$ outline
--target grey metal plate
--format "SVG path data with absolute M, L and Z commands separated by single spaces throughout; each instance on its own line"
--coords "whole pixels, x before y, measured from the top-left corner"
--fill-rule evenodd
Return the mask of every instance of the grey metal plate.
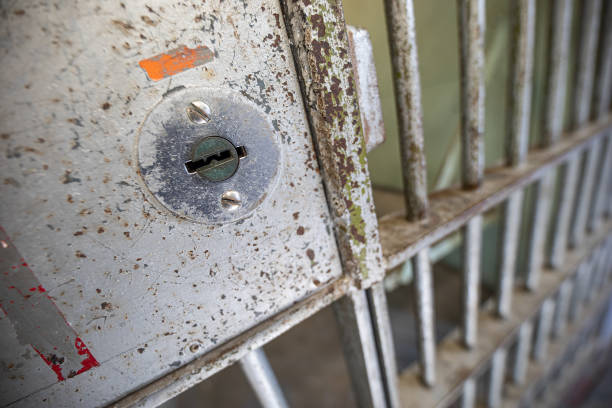
M 341 274 L 337 250 L 280 10 L 276 1 L 241 2 L 209 1 L 197 5 L 170 0 L 162 1 L 102 2 L 91 0 L 43 4 L 32 1 L 0 3 L 1 73 L 0 142 L 4 156 L 0 162 L 0 223 L 69 327 L 80 337 L 100 365 L 61 381 L 30 344 L 20 343 L 10 311 L 0 316 L 2 384 L 0 405 L 31 406 L 99 406 L 107 403 L 184 364 L 314 292 Z M 239 93 L 267 116 L 280 143 L 281 160 L 277 184 L 265 201 L 241 221 L 220 226 L 207 226 L 181 219 L 153 202 L 137 170 L 137 135 L 148 113 L 173 89 L 203 87 Z M 192 50 L 206 45 L 215 56 L 204 64 L 157 81 L 151 81 L 138 63 L 183 45 Z M 41 335 L 54 327 L 41 327 Z

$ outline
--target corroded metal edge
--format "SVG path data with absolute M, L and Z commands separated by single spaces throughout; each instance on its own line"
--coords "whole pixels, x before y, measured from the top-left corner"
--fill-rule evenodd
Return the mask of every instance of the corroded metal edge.
M 528 154 L 525 164 L 516 168 L 500 167 L 489 170 L 481 187 L 476 190 L 465 191 L 458 188 L 452 188 L 434 193 L 430 198 L 430 216 L 425 220 L 413 223 L 406 221 L 403 214 L 395 213 L 382 217 L 380 221 L 380 236 L 383 249 L 383 254 L 389 271 L 412 257 L 421 249 L 431 245 L 435 242 L 461 227 L 473 216 L 499 204 L 515 191 L 525 187 L 531 183 L 538 180 L 551 169 L 589 146 L 606 135 L 605 130 L 612 126 L 612 114 L 607 119 L 567 135 L 558 143 L 546 150 L 536 150 Z
M 333 219 L 339 249 L 345 272 L 354 277 L 358 287 L 380 280 L 383 274 L 381 250 L 366 156 L 366 150 L 346 29 L 341 0 L 311 1 L 283 0 L 281 3 L 292 46 L 297 71 L 300 78 L 304 103 L 317 153 L 319 165 L 322 170 L 327 199 Z

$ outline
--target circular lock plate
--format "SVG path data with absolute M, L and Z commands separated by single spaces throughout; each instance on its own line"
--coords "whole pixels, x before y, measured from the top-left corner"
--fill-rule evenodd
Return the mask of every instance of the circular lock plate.
M 276 133 L 264 114 L 255 106 L 236 93 L 207 88 L 189 88 L 176 91 L 168 95 L 150 112 L 141 129 L 138 140 L 138 162 L 141 175 L 149 190 L 161 205 L 176 215 L 190 220 L 207 224 L 221 224 L 239 220 L 250 214 L 270 194 L 278 179 L 281 151 Z M 193 159 L 194 149 L 206 138 L 212 136 L 227 139 L 234 147 L 243 146 L 247 154 L 240 159 L 234 174 L 224 181 L 210 181 L 194 172 L 189 174 L 184 164 Z M 188 114 L 191 103 L 199 100 L 209 107 L 208 120 L 195 123 L 189 119 Z M 222 202 L 223 195 L 228 192 L 238 192 L 240 199 L 239 205 L 229 207 Z

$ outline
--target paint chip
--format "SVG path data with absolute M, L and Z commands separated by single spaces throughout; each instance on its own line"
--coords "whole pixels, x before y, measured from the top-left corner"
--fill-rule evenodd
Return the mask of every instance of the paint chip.
M 150 79 L 154 81 L 158 81 L 162 79 L 179 73 L 184 71 L 204 64 L 211 61 L 214 56 L 213 52 L 206 46 L 201 46 L 191 49 L 183 45 L 177 48 L 150 58 L 139 61 L 140 67 L 145 71 Z

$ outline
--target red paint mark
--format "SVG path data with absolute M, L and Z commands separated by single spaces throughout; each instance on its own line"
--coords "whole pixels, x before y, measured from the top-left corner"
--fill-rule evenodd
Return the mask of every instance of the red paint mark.
M 50 296 L 46 294 L 46 290 L 40 283 L 24 259 L 20 259 L 18 265 L 10 265 L 10 260 L 19 257 L 18 251 L 10 241 L 4 230 L 0 226 L 0 238 L 10 245 L 4 249 L 8 258 L 4 257 L 0 260 L 2 267 L 10 271 L 0 276 L 0 310 L 10 319 L 16 321 L 27 321 L 29 324 L 16 326 L 17 336 L 23 344 L 30 344 L 37 353 L 56 375 L 60 382 L 100 365 L 83 341 L 69 324 Z M 27 329 L 34 326 L 35 330 Z
M 206 46 L 201 46 L 191 49 L 183 45 L 166 53 L 160 54 L 151 58 L 145 59 L 139 62 L 140 67 L 144 69 L 150 79 L 154 81 L 157 81 L 184 71 L 204 64 L 211 61 L 214 56 L 213 52 Z

